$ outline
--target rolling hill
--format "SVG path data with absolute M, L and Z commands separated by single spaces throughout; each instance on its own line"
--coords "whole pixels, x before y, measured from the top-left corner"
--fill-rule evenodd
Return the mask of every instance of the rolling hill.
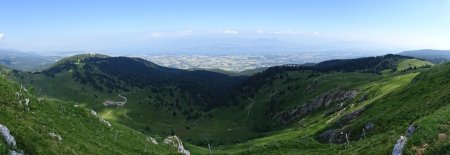
M 115 57 L 110 57 L 94 55 L 90 57 L 85 55 L 79 55 L 63 60 L 51 68 L 39 73 L 52 77 L 60 73 L 72 72 L 72 79 L 78 82 L 92 86 L 98 91 L 111 93 L 116 92 L 123 91 L 127 92 L 136 89 L 164 88 L 171 87 L 185 93 L 189 94 L 192 99 L 203 105 L 208 109 L 212 107 L 227 103 L 227 95 L 229 95 L 229 90 L 244 78 L 227 76 L 222 74 L 202 70 L 194 71 L 187 71 L 178 69 L 162 67 L 155 64 L 139 58 Z
M 439 50 L 426 49 L 422 50 L 406 51 L 399 53 L 399 55 L 409 56 L 418 58 L 422 59 L 438 64 L 448 62 L 450 61 L 450 50 Z

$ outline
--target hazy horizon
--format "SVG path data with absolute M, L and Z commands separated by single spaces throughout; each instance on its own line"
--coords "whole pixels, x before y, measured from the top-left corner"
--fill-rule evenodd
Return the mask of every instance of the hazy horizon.
M 368 54 L 391 53 L 417 49 L 450 49 L 450 0 L 422 1 L 418 0 L 372 1 L 368 0 L 334 1 L 253 1 L 236 1 L 231 1 L 119 1 L 30 1 L 25 3 L 12 1 L 2 3 L 2 12 L 0 18 L 4 24 L 0 24 L 0 49 L 14 49 L 22 51 L 31 51 L 46 54 L 58 54 L 69 51 L 78 51 L 125 55 L 152 54 L 205 54 L 209 55 L 238 54 L 265 54 L 340 51 L 345 50 L 363 51 Z

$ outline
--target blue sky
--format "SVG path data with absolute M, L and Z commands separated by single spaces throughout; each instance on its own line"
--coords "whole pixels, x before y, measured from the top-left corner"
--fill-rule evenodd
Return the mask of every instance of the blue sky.
M 450 0 L 302 0 L 275 0 L 271 1 L 257 0 L 189 0 L 144 0 L 140 1 L 132 0 L 66 0 L 62 1 L 24 0 L 1 0 L 0 5 L 0 48 L 18 49 L 18 50 L 56 53 L 62 51 L 89 51 L 144 53 L 258 53 L 297 52 L 346 49 L 395 51 L 426 48 L 441 49 L 450 49 Z

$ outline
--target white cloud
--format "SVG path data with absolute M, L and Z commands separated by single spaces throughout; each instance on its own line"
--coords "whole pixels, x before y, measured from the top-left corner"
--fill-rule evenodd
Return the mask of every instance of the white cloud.
M 286 30 L 287 31 L 270 31 L 258 30 L 257 29 L 256 34 L 274 35 L 293 36 L 319 36 L 322 34 L 319 32 L 302 32 Z
M 227 29 L 225 30 L 221 33 L 226 34 L 234 34 L 232 35 L 236 34 L 239 34 L 239 32 L 235 30 Z
M 189 29 L 187 30 L 172 32 L 152 32 L 150 35 L 150 37 L 154 38 L 158 38 L 175 37 L 179 37 L 191 35 L 193 34 L 193 30 Z
M 230 29 L 221 29 L 217 30 L 209 30 L 206 32 L 212 33 L 216 33 L 228 35 L 235 35 L 239 34 L 239 31 Z
M 184 36 L 191 35 L 193 32 L 194 31 L 190 29 L 188 30 L 180 31 L 175 34 L 178 36 Z
M 152 32 L 150 35 L 151 37 L 156 38 L 162 38 L 166 35 L 164 33 L 160 32 Z
M 4 42 L 3 41 L 5 34 L 4 33 L 0 33 L 0 42 Z
M 275 31 L 277 32 L 273 32 L 273 34 L 282 35 L 296 35 L 303 34 L 301 32 L 289 31 Z

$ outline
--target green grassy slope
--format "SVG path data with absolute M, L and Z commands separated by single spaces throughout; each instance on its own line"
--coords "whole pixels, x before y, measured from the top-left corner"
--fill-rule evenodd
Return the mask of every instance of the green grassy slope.
M 340 154 L 390 154 L 397 139 L 405 133 L 406 129 L 411 122 L 417 126 L 416 132 L 407 143 L 406 154 L 414 154 L 419 152 L 423 152 L 427 154 L 448 154 L 449 150 L 447 137 L 448 133 L 448 121 L 447 114 L 448 110 L 450 83 L 449 79 L 450 75 L 450 64 L 437 66 L 428 71 L 425 71 L 416 77 L 417 73 L 412 73 L 375 82 L 366 85 L 367 91 L 389 92 L 387 93 L 379 93 L 364 102 L 370 102 L 370 107 L 360 116 L 355 118 L 341 127 L 342 131 L 351 135 L 349 144 L 335 144 L 319 143 L 312 138 L 326 130 L 336 128 L 333 122 L 329 123 L 321 123 L 321 121 L 330 119 L 330 117 L 319 117 L 318 121 L 308 125 L 306 128 L 292 129 L 266 137 L 229 147 L 222 148 L 218 148 L 217 152 L 228 153 L 243 153 L 268 154 L 277 152 L 281 152 L 287 154 L 306 153 L 329 154 L 327 153 Z M 366 137 L 361 139 L 361 128 L 369 122 L 373 122 L 375 126 L 372 130 L 368 131 Z M 347 111 L 350 112 L 358 106 L 355 106 Z M 307 119 L 318 117 L 313 115 Z M 396 87 L 391 91 L 392 86 Z
M 370 152 L 370 151 L 362 149 L 366 147 L 371 147 L 373 151 L 372 153 L 375 154 L 381 149 L 385 149 L 389 152 L 393 144 L 387 144 L 376 136 L 360 141 L 352 141 L 349 145 L 320 143 L 315 139 L 315 135 L 320 133 L 331 126 L 346 114 L 353 112 L 355 110 L 367 105 L 375 104 L 376 101 L 387 96 L 391 93 L 399 91 L 405 88 L 418 73 L 411 72 L 404 74 L 399 74 L 383 75 L 373 78 L 371 82 L 363 84 L 356 85 L 351 88 L 372 94 L 367 100 L 360 102 L 359 101 L 362 96 L 359 96 L 353 100 L 351 102 L 344 110 L 331 114 L 327 114 L 325 110 L 319 111 L 315 113 L 308 115 L 300 120 L 294 125 L 289 128 L 279 131 L 268 133 L 265 137 L 249 140 L 245 142 L 234 145 L 217 146 L 213 149 L 216 153 L 229 154 L 227 153 L 238 154 L 271 154 L 275 153 L 290 154 L 304 153 L 305 154 L 327 154 L 336 153 L 345 154 L 352 153 L 356 154 Z M 206 153 L 204 149 L 192 150 L 201 153 Z M 398 135 L 392 136 L 391 134 L 391 140 L 395 141 Z M 387 137 L 381 136 L 383 140 Z
M 363 93 L 355 99 L 342 111 L 337 112 L 331 115 L 326 115 L 323 110 L 307 116 L 300 120 L 296 125 L 291 128 L 275 132 L 269 133 L 264 137 L 233 145 L 215 146 L 212 151 L 221 154 L 271 154 L 275 153 L 290 154 L 306 153 L 307 154 L 336 154 L 389 154 L 392 150 L 393 145 L 400 135 L 404 134 L 408 124 L 416 119 L 423 117 L 436 120 L 437 113 L 431 116 L 426 116 L 449 102 L 447 89 L 449 85 L 448 78 L 450 75 L 450 65 L 445 66 L 438 66 L 429 71 L 424 69 L 407 72 L 396 72 L 392 73 L 386 72 L 379 76 L 374 76 L 369 80 L 370 82 L 356 84 L 347 88 L 356 89 Z M 444 117 L 437 117 L 441 119 L 436 126 L 428 125 L 429 130 L 434 130 L 431 134 L 426 132 L 419 138 L 413 136 L 409 145 L 413 145 L 406 151 L 414 150 L 424 144 L 439 143 L 438 146 L 429 147 L 431 151 L 443 153 L 448 149 L 448 144 L 444 141 L 448 132 L 445 128 L 447 124 Z M 346 132 L 353 133 L 349 145 L 341 144 L 329 144 L 316 141 L 315 136 L 328 129 L 337 127 L 342 129 Z M 347 114 L 349 114 L 366 106 L 371 107 L 360 116 L 352 120 L 344 126 L 340 128 L 339 120 Z M 369 122 L 374 122 L 375 128 L 371 131 L 367 133 L 367 138 L 360 139 L 360 133 L 362 126 Z M 433 107 L 432 101 L 424 102 L 421 98 L 427 98 L 431 100 L 430 96 L 440 99 Z M 193 147 L 194 152 L 207 154 L 208 150 L 203 148 Z M 400 103 L 394 108 L 388 108 L 385 106 L 391 106 L 395 103 Z M 364 94 L 368 94 L 366 99 L 361 102 L 359 100 L 365 96 Z M 424 131 L 419 128 L 417 131 L 417 135 Z M 433 90 L 428 90 L 422 85 L 428 85 L 428 89 L 436 88 Z M 418 143 L 414 139 L 420 139 L 420 143 L 414 145 L 411 144 Z M 280 83 L 274 82 L 273 86 L 279 86 Z M 430 79 L 432 81 L 437 80 L 435 84 L 430 83 Z M 422 93 L 413 93 L 413 92 L 422 90 Z M 423 78 L 429 75 L 433 75 L 433 77 Z M 353 79 L 353 83 L 359 81 Z M 428 139 L 422 137 L 428 135 Z M 445 112 L 444 108 L 440 114 Z M 437 69 L 440 73 L 435 73 Z M 419 72 L 424 72 L 418 76 Z M 438 87 L 437 83 L 441 83 Z M 411 105 L 414 101 L 415 105 Z M 416 123 L 420 127 L 420 123 Z M 404 93 L 408 95 L 401 95 Z
M 240 87 L 238 106 L 222 109 L 217 109 L 213 111 L 214 116 L 218 119 L 220 123 L 210 123 L 209 126 L 213 126 L 214 132 L 202 131 L 211 135 L 206 139 L 211 143 L 227 144 L 245 141 L 252 138 L 270 135 L 279 130 L 300 126 L 304 126 L 315 124 L 314 131 L 324 128 L 331 122 L 335 121 L 345 114 L 350 113 L 363 107 L 406 85 L 417 73 L 412 72 L 421 70 L 417 70 L 406 72 L 393 72 L 399 63 L 410 58 L 406 57 L 398 57 L 394 55 L 389 55 L 382 57 L 378 57 L 347 60 L 331 61 L 320 63 L 318 68 L 312 67 L 278 67 L 270 68 L 265 72 L 252 77 Z M 340 90 L 347 91 L 354 90 L 359 93 L 358 98 L 365 96 L 370 96 L 363 103 L 346 102 L 341 108 L 335 103 L 328 107 L 319 109 L 291 121 L 286 122 L 281 118 L 276 116 L 283 112 L 287 113 L 297 108 L 312 102 L 318 97 L 339 89 Z M 369 64 L 365 66 L 353 66 L 362 61 Z M 326 66 L 336 65 L 341 67 L 326 68 Z M 233 113 L 233 115 L 227 115 L 221 113 Z M 305 129 L 312 135 L 311 129 Z M 230 134 L 230 132 L 236 133 L 237 132 L 243 134 Z
M 288 72 L 279 79 L 280 74 L 270 85 L 263 86 L 251 97 L 243 98 L 238 106 L 233 106 L 226 108 L 221 108 L 215 109 L 210 112 L 213 116 L 213 118 L 202 120 L 207 123 L 199 123 L 198 127 L 190 129 L 190 132 L 184 136 L 196 144 L 200 144 L 204 146 L 208 143 L 218 145 L 246 142 L 247 140 L 259 137 L 271 136 L 281 130 L 293 128 L 302 128 L 302 135 L 310 135 L 321 129 L 325 128 L 329 121 L 334 121 L 346 113 L 350 113 L 363 105 L 367 105 L 384 96 L 408 84 L 409 82 L 417 73 L 410 72 L 406 73 L 394 73 L 383 75 L 379 75 L 371 73 L 329 73 L 313 77 L 307 77 L 312 73 L 309 71 L 299 72 L 295 71 L 293 72 Z M 273 118 L 273 115 L 269 115 L 268 111 L 274 113 L 289 110 L 295 107 L 299 107 L 315 98 L 337 88 L 348 90 L 357 90 L 371 92 L 374 94 L 368 100 L 348 108 L 344 111 L 340 111 L 340 114 L 331 115 L 333 107 L 329 107 L 310 114 L 284 125 Z M 192 133 L 201 133 L 202 137 Z M 293 136 L 290 133 L 283 137 Z M 311 126 L 311 128 L 304 128 L 304 126 Z M 262 131 L 259 128 L 268 129 Z M 288 78 L 297 80 L 287 80 Z M 276 105 L 270 105 L 276 103 Z
M 384 130 L 389 129 L 391 125 L 401 122 L 405 125 L 419 118 L 423 117 L 444 106 L 448 103 L 448 91 L 449 85 L 450 67 L 449 63 L 444 65 L 437 66 L 430 70 L 422 73 L 414 79 L 412 83 L 399 92 L 391 94 L 386 98 L 377 101 L 377 104 L 369 109 L 362 117 L 358 119 L 358 123 L 366 120 L 376 120 L 382 123 L 380 127 Z
M 404 134 L 408 125 L 412 122 L 418 127 L 415 134 L 408 140 L 406 154 L 415 154 L 421 152 L 427 154 L 448 154 L 449 150 L 448 135 L 449 134 L 448 125 L 449 125 L 447 116 L 448 110 L 450 83 L 450 64 L 437 66 L 428 71 L 425 70 L 419 75 L 413 72 L 402 75 L 389 77 L 363 85 L 359 85 L 359 89 L 374 94 L 368 99 L 362 103 L 352 104 L 347 111 L 342 114 L 333 114 L 336 115 L 344 115 L 352 112 L 364 106 L 369 106 L 369 108 L 359 116 L 351 120 L 343 126 L 337 125 L 332 122 L 337 122 L 338 118 L 316 114 L 306 117 L 305 120 L 310 119 L 312 123 L 308 123 L 307 127 L 292 128 L 260 139 L 251 140 L 247 143 L 240 144 L 227 147 L 218 147 L 216 151 L 223 153 L 263 154 L 280 153 L 286 154 L 309 153 L 326 154 L 331 153 L 336 154 L 390 154 L 395 143 L 399 136 Z M 332 129 L 336 127 L 351 135 L 349 144 L 336 144 L 318 143 L 313 137 L 328 129 Z M 373 129 L 367 132 L 366 138 L 361 139 L 361 128 L 369 122 L 373 122 L 376 125 Z
M 145 154 L 159 154 L 174 153 L 173 148 L 165 145 L 153 145 L 146 141 L 146 136 L 131 129 L 115 123 L 110 127 L 103 123 L 88 110 L 82 107 L 76 107 L 74 103 L 70 103 L 48 99 L 40 101 L 24 90 L 20 97 L 16 96 L 15 92 L 20 92 L 20 87 L 7 81 L 4 77 L 0 77 L 0 123 L 8 127 L 17 142 L 17 150 L 22 150 L 28 154 L 134 154 L 138 153 Z M 0 154 L 4 154 L 7 148 L 2 138 L 0 141 Z M 62 137 L 61 141 L 51 137 L 48 133 L 56 133 Z M 25 99 L 30 99 L 28 107 L 24 104 Z M 148 151 L 144 152 L 146 146 Z M 19 99 L 24 102 L 19 103 Z
M 250 78 L 247 82 L 240 86 L 235 98 L 229 100 L 228 106 L 221 106 L 204 111 L 204 105 L 200 104 L 187 93 L 174 85 L 165 85 L 157 88 L 153 87 L 140 88 L 137 86 L 128 88 L 131 93 L 123 95 L 129 99 L 123 108 L 105 107 L 101 104 L 105 99 L 122 100 L 116 96 L 125 90 L 100 91 L 90 84 L 83 85 L 73 80 L 73 70 L 55 74 L 51 78 L 41 74 L 19 74 L 15 76 L 16 80 L 35 87 L 34 91 L 39 94 L 57 97 L 65 100 L 80 101 L 82 105 L 96 109 L 107 120 L 125 125 L 150 136 L 165 135 L 174 133 L 189 143 L 188 148 L 194 154 L 208 154 L 207 146 L 212 144 L 212 153 L 233 154 L 315 154 L 337 153 L 342 154 L 386 154 L 392 151 L 393 144 L 404 131 L 409 123 L 413 122 L 427 124 L 433 123 L 430 114 L 438 115 L 445 112 L 434 112 L 447 105 L 448 101 L 446 90 L 448 90 L 448 65 L 436 66 L 429 71 L 430 63 L 419 60 L 390 55 L 383 57 L 375 57 L 346 61 L 342 60 L 323 63 L 316 68 L 309 66 L 297 68 L 271 68 Z M 276 115 L 310 104 L 318 98 L 336 90 L 341 91 L 355 91 L 359 93 L 354 98 L 325 107 L 321 107 L 286 123 Z M 316 137 L 329 129 L 336 129 L 349 134 L 350 144 L 327 144 Z M 439 143 L 439 146 L 429 148 L 442 153 L 447 147 L 447 143 L 441 142 L 435 137 L 423 142 L 421 136 L 415 140 L 412 136 L 407 153 L 425 144 Z M 362 127 L 372 121 L 376 127 L 367 132 L 366 138 L 360 139 Z M 446 134 L 447 131 L 428 125 L 430 131 Z M 362 109 L 366 109 L 351 119 L 347 117 Z M 445 127 L 445 118 L 437 125 Z M 362 62 L 366 65 L 353 66 Z M 123 81 L 120 86 L 126 86 Z M 419 129 L 417 133 L 423 132 Z
M 361 131 L 362 126 L 368 122 L 373 122 L 375 125 L 374 129 L 369 132 L 370 137 L 365 140 L 353 142 L 358 146 L 358 153 L 366 152 L 371 148 L 375 148 L 371 153 L 376 154 L 383 152 L 388 153 L 392 151 L 393 145 L 400 135 L 404 134 L 408 125 L 412 123 L 417 127 L 416 132 L 408 141 L 405 153 L 410 154 L 422 153 L 431 154 L 449 154 L 448 144 L 445 141 L 448 131 L 446 126 L 448 124 L 445 112 L 448 111 L 448 105 L 450 102 L 450 80 L 450 64 L 447 64 L 436 66 L 430 70 L 423 72 L 415 78 L 408 86 L 377 101 L 365 112 L 359 117 L 343 127 L 346 131 L 358 136 Z M 367 143 L 367 145 L 362 146 L 363 143 Z
M 450 143 L 448 135 L 450 134 L 450 127 L 449 129 L 450 121 L 450 106 L 445 106 L 432 114 L 415 121 L 415 124 L 419 125 L 419 130 L 413 135 L 409 141 L 408 145 L 408 149 L 406 151 L 407 154 L 425 153 L 426 154 L 446 154 L 450 153 Z
M 426 49 L 422 49 L 424 50 L 405 51 L 397 54 L 401 55 L 414 57 L 427 60 L 436 64 L 440 64 L 445 63 L 450 61 L 450 51 L 448 50 L 440 50 Z
M 404 71 L 410 69 L 425 67 L 430 67 L 434 65 L 430 62 L 416 59 L 407 59 L 400 61 L 400 62 L 397 66 L 397 70 L 400 71 Z
M 303 104 L 311 99 L 337 87 L 342 87 L 351 88 L 353 83 L 355 86 L 358 82 L 352 83 L 351 81 L 369 82 L 373 74 L 343 73 L 330 74 L 307 79 L 309 72 L 289 72 L 289 77 L 299 79 L 288 83 L 285 82 L 286 78 L 281 78 L 273 82 L 273 85 L 261 88 L 254 96 L 240 99 L 239 105 L 214 109 L 209 113 L 214 117 L 201 120 L 204 123 L 197 123 L 196 128 L 191 127 L 190 132 L 182 135 L 191 140 L 191 142 L 205 146 L 209 143 L 215 145 L 230 144 L 238 142 L 242 142 L 256 137 L 260 137 L 271 134 L 268 131 L 280 130 L 289 127 L 290 125 L 275 127 L 270 125 L 274 124 L 278 124 L 276 121 L 272 120 L 270 116 L 266 115 L 267 111 L 272 110 L 282 111 L 294 106 Z M 270 106 L 274 101 L 282 104 L 277 105 L 276 108 Z M 262 127 L 267 130 L 261 130 Z M 311 88 L 313 84 L 315 88 Z M 309 87 L 311 89 L 305 89 Z

